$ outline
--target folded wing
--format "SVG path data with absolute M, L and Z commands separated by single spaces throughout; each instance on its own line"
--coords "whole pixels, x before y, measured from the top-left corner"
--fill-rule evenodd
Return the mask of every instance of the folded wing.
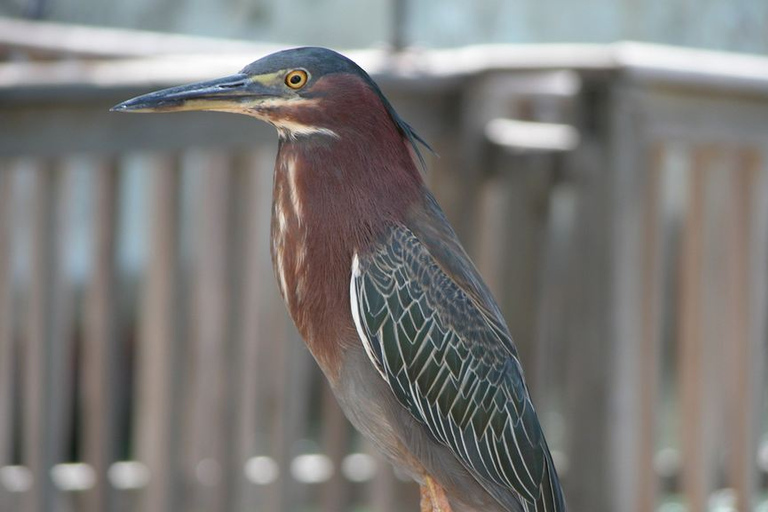
M 350 290 L 353 317 L 367 354 L 398 400 L 417 419 L 424 424 L 435 439 L 447 446 L 482 484 L 491 482 L 514 492 L 527 510 L 565 510 L 556 474 L 523 378 L 523 373 L 506 326 L 486 308 L 482 307 L 447 274 L 413 232 L 400 225 L 369 252 L 355 257 Z

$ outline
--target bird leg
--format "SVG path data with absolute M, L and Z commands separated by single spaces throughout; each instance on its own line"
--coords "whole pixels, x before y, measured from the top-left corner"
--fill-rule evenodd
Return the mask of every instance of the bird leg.
M 420 506 L 421 512 L 453 512 L 444 491 L 440 485 L 427 475 L 425 478 L 424 484 L 420 487 L 421 495 Z

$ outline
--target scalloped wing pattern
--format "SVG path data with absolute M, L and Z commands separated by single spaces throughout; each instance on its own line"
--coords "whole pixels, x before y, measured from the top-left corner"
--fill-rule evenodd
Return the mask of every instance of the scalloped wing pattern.
M 507 347 L 513 346 L 506 327 L 477 305 L 440 267 L 417 237 L 405 227 L 394 228 L 387 239 L 361 258 L 355 255 L 350 290 L 354 320 L 367 354 L 402 405 L 425 426 L 433 437 L 451 450 L 482 484 L 491 482 L 513 491 L 526 511 L 565 511 L 557 477 L 524 381 L 522 369 L 517 358 Z

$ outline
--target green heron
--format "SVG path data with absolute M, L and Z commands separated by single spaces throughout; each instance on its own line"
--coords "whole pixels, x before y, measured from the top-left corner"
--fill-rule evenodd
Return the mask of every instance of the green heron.
M 328 380 L 347 417 L 392 462 L 421 484 L 421 511 L 566 511 L 557 473 L 525 383 L 517 352 L 498 306 L 424 182 L 419 167 L 424 165 L 418 145 L 425 143 L 398 115 L 370 76 L 350 59 L 324 48 L 300 48 L 275 53 L 250 64 L 233 76 L 152 92 L 113 107 L 118 112 L 224 111 L 249 115 L 274 125 L 280 137 L 275 169 L 271 234 L 273 263 L 279 287 L 292 319 Z

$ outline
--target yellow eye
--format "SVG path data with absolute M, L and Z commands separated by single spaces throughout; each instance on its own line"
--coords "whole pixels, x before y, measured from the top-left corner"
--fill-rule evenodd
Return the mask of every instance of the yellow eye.
M 306 83 L 308 79 L 307 73 L 303 70 L 298 69 L 290 72 L 286 75 L 285 80 L 285 84 L 289 87 L 293 89 L 299 89 L 303 87 Z

